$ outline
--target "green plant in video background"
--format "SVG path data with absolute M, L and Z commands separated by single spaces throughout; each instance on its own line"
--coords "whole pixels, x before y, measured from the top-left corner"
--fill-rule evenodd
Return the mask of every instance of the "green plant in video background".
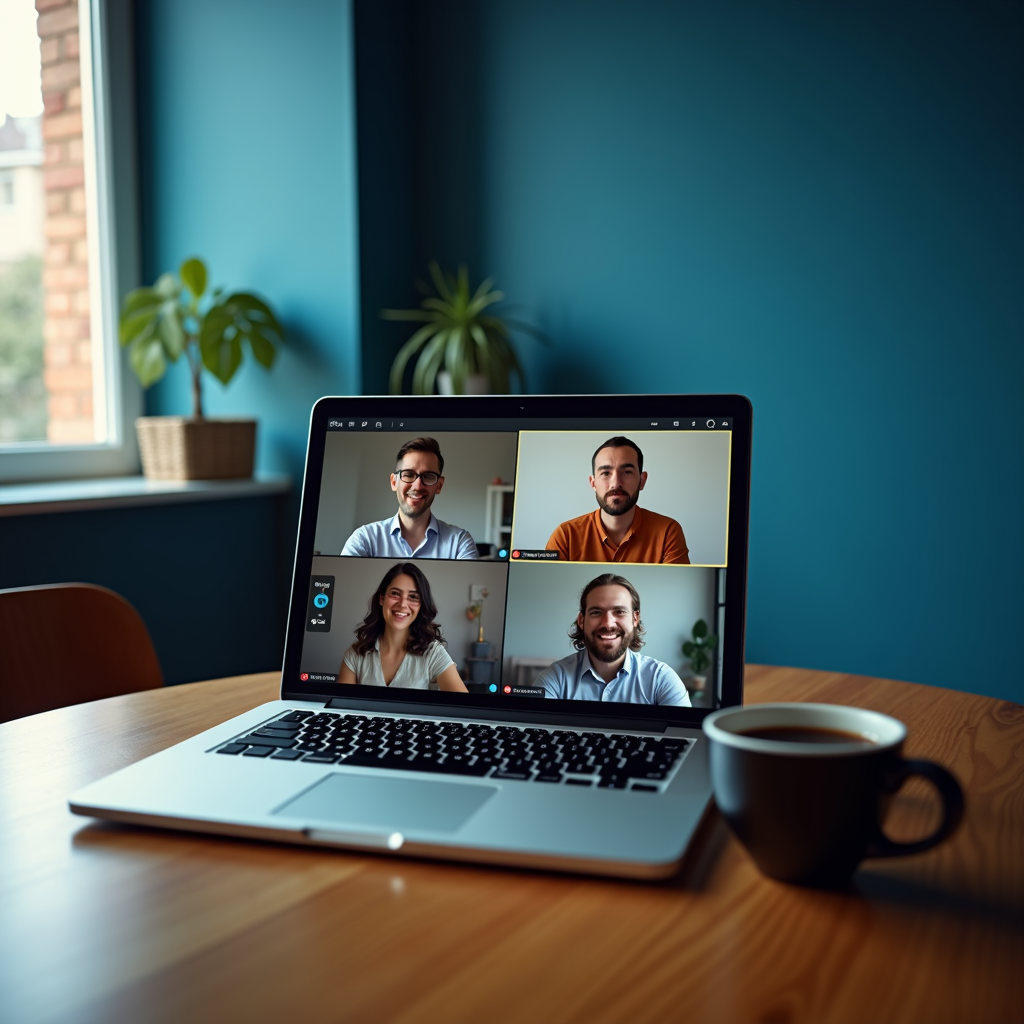
M 153 286 L 135 289 L 124 298 L 120 320 L 120 342 L 129 348 L 130 363 L 145 388 L 164 377 L 168 365 L 184 355 L 191 371 L 194 418 L 202 418 L 201 374 L 205 368 L 226 386 L 243 362 L 243 340 L 259 364 L 269 370 L 275 361 L 277 347 L 285 341 L 285 333 L 272 310 L 262 299 L 249 292 L 225 293 L 219 286 L 207 294 L 208 269 L 201 259 L 193 257 L 182 262 L 178 275 L 169 272 L 160 276 Z
M 528 324 L 489 312 L 490 307 L 504 299 L 504 293 L 493 289 L 493 279 L 489 278 L 471 292 L 467 267 L 461 264 L 457 275 L 443 273 L 435 260 L 428 265 L 435 290 L 419 281 L 416 286 L 426 295 L 419 310 L 381 310 L 383 320 L 424 322 L 401 348 L 392 365 L 389 384 L 391 394 L 401 393 L 408 363 L 415 357 L 411 385 L 413 394 L 433 394 L 440 375 L 450 375 L 451 392 L 465 394 L 470 378 L 486 378 L 489 393 L 510 393 L 512 374 L 517 375 L 520 386 L 525 390 L 525 376 L 511 339 L 510 326 L 546 341 L 542 333 Z
M 711 664 L 711 653 L 717 645 L 717 636 L 708 632 L 707 624 L 703 619 L 699 619 L 694 625 L 692 631 L 692 639 L 684 642 L 682 646 L 683 655 L 689 659 L 691 668 L 694 675 L 704 675 Z

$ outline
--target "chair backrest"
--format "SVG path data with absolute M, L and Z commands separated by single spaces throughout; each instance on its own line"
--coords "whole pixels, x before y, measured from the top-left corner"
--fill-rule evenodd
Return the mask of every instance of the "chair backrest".
M 0 590 L 0 722 L 65 706 L 163 686 L 163 677 L 146 625 L 131 604 L 110 589 L 88 584 L 73 583 Z

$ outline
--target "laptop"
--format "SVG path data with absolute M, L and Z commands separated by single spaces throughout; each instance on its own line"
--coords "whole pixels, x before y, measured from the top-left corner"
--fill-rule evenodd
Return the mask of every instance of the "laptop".
M 68 801 L 75 814 L 128 823 L 351 850 L 646 878 L 675 873 L 712 799 L 702 718 L 742 698 L 751 427 L 751 404 L 736 395 L 335 397 L 321 399 L 312 411 L 279 698 L 80 789 Z

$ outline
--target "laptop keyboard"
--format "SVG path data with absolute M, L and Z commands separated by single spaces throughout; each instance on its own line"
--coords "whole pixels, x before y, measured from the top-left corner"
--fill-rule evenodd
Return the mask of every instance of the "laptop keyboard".
M 320 764 L 335 764 L 553 784 L 579 785 L 601 788 L 658 791 L 692 741 L 658 736 L 619 734 L 382 717 L 302 710 L 290 712 L 246 735 L 213 751 L 220 754 Z

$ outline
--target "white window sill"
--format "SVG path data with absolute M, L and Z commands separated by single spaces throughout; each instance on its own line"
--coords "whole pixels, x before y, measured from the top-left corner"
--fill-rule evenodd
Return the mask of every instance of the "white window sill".
M 229 480 L 158 481 L 136 476 L 29 483 L 0 486 L 0 517 L 112 508 L 135 507 L 251 497 L 287 493 L 291 488 L 291 478 L 284 474 L 257 473 L 252 479 Z

